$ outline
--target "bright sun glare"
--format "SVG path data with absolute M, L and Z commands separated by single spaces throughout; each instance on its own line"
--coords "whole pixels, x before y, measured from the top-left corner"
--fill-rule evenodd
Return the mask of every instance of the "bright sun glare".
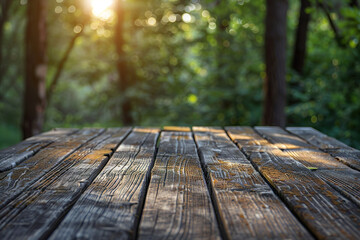
M 113 6 L 114 0 L 90 0 L 91 7 L 92 9 L 92 13 L 94 16 L 103 20 L 109 20 L 111 17 L 113 12 L 112 12 L 111 8 L 112 4 Z

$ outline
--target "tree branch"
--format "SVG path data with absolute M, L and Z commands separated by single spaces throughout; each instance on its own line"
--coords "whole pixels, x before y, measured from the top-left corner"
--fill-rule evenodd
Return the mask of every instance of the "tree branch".
M 82 33 L 83 31 L 83 27 L 82 30 L 78 33 L 75 34 L 69 43 L 68 47 L 67 48 L 57 66 L 56 72 L 53 77 L 51 82 L 47 90 L 47 95 L 46 93 L 47 99 L 47 103 L 49 104 L 56 86 L 61 75 L 63 71 L 65 64 L 66 63 L 69 56 L 74 47 L 76 40 Z
M 343 37 L 341 35 L 339 30 L 337 26 L 331 17 L 330 12 L 325 3 L 324 5 L 323 2 L 318 2 L 318 4 L 323 10 L 326 16 L 333 31 L 335 36 L 336 41 L 339 47 L 344 48 L 347 46 L 342 42 Z

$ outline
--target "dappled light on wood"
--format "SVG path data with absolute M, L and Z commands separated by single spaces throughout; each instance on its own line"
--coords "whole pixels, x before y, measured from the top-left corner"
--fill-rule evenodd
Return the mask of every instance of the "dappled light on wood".
M 359 235 L 360 173 L 317 147 L 317 143 L 336 145 L 338 150 L 349 150 L 348 146 L 312 129 L 290 128 L 296 135 L 274 127 L 208 127 L 202 126 L 190 128 L 166 126 L 162 129 L 145 127 L 97 129 L 59 129 L 32 138 L 4 151 L 0 151 L 0 163 L 6 161 L 8 167 L 0 169 L 0 235 L 5 239 L 145 239 L 202 239 L 206 240 L 235 239 L 356 239 Z M 302 140 L 313 134 L 311 143 L 305 149 Z M 291 142 L 300 148 L 294 149 L 280 149 Z M 252 137 L 255 141 L 249 141 L 241 136 Z M 321 160 L 315 162 L 314 153 Z

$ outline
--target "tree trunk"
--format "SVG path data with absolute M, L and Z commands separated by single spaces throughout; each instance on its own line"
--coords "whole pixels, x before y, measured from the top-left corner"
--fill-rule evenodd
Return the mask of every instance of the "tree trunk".
M 129 70 L 128 70 L 126 54 L 123 49 L 125 43 L 123 35 L 124 35 L 124 15 L 125 13 L 122 2 L 124 1 L 118 0 L 116 2 L 116 10 L 117 20 L 115 32 L 115 41 L 116 49 L 118 57 L 117 63 L 118 77 L 118 88 L 120 93 L 124 96 L 121 103 L 121 111 L 122 121 L 124 125 L 130 125 L 134 122 L 131 115 L 131 103 L 129 99 L 125 95 L 126 91 L 128 88 L 130 83 L 129 78 Z
M 310 19 L 310 14 L 306 13 L 306 8 L 310 7 L 311 5 L 309 1 L 310 0 L 301 0 L 301 3 L 299 19 L 296 33 L 296 37 L 293 56 L 292 67 L 295 70 L 299 73 L 302 74 L 305 61 L 306 53 L 306 47 L 308 28 L 309 23 Z
M 358 2 L 356 1 L 358 0 L 351 0 L 349 4 L 351 7 L 357 7 L 358 9 L 359 5 Z
M 47 70 L 46 47 L 46 8 L 47 0 L 33 0 L 28 1 L 27 12 L 26 41 L 25 46 L 26 46 L 25 55 L 25 89 L 23 107 L 23 119 L 22 123 L 23 137 L 26 138 L 38 134 L 42 131 L 44 120 L 44 112 L 46 105 L 46 82 L 45 84 Z
M 286 30 L 288 2 L 287 0 L 266 0 L 266 15 L 265 46 L 265 54 L 266 72 L 265 87 L 264 85 L 265 95 L 263 121 L 263 125 L 270 125 L 285 126 L 286 120 L 285 114 L 286 96 Z
M 3 61 L 3 44 L 4 30 L 4 26 L 8 18 L 9 14 L 8 15 L 9 11 L 11 2 L 11 0 L 2 0 L 0 3 L 1 10 L 0 17 L 0 85 L 2 81 L 4 73 L 3 71 L 4 69 L 2 59 Z

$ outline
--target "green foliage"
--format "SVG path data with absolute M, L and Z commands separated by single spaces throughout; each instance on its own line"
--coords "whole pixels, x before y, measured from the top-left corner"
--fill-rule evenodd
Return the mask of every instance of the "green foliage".
M 20 130 L 18 126 L 9 125 L 4 123 L 0 123 L 0 133 L 1 131 L 0 140 L 0 149 L 13 145 L 17 143 L 21 140 L 21 135 Z
M 196 0 L 132 0 L 122 1 L 125 10 L 124 33 L 125 44 L 123 48 L 130 72 L 131 85 L 126 92 L 119 92 L 117 85 L 117 59 L 114 36 L 115 17 L 104 20 L 91 16 L 91 9 L 82 1 L 73 0 L 61 1 L 50 0 L 48 14 L 48 85 L 54 76 L 59 62 L 74 35 L 81 29 L 83 33 L 77 39 L 57 85 L 51 101 L 47 108 L 45 130 L 56 127 L 103 126 L 122 126 L 120 102 L 130 98 L 135 125 L 260 125 L 261 121 L 263 92 L 262 88 L 265 71 L 263 60 L 263 45 L 265 5 L 263 0 L 200 1 Z M 360 92 L 359 9 L 344 4 L 340 11 L 331 13 L 337 19 L 342 14 L 341 20 L 337 22 L 347 48 L 340 48 L 337 44 L 326 17 L 321 9 L 314 7 L 307 9 L 312 18 L 309 33 L 305 73 L 301 76 L 292 71 L 288 70 L 288 103 L 287 112 L 289 125 L 312 126 L 353 146 L 360 148 Z M 26 6 L 14 1 L 11 17 L 4 27 L 3 77 L 0 86 L 0 116 L 1 128 L 0 147 L 12 144 L 19 139 L 19 131 L 22 102 L 23 59 L 25 15 Z M 294 34 L 297 26 L 299 3 L 292 1 L 290 5 L 288 27 L 288 59 L 291 59 Z
M 360 87 L 359 83 L 360 77 L 360 49 L 358 45 L 355 47 L 339 48 L 334 40 L 333 34 L 327 22 L 321 13 L 314 12 L 312 16 L 312 20 L 309 31 L 310 33 L 308 41 L 308 53 L 305 74 L 301 77 L 294 72 L 290 72 L 289 77 L 289 93 L 288 122 L 291 125 L 296 125 L 311 126 L 357 148 L 360 148 L 360 126 L 359 122 L 360 116 Z M 344 19 L 342 23 L 342 33 L 345 41 L 359 37 L 359 32 L 354 29 L 359 27 L 350 23 L 355 19 L 348 20 Z M 348 10 L 353 13 L 353 9 Z

